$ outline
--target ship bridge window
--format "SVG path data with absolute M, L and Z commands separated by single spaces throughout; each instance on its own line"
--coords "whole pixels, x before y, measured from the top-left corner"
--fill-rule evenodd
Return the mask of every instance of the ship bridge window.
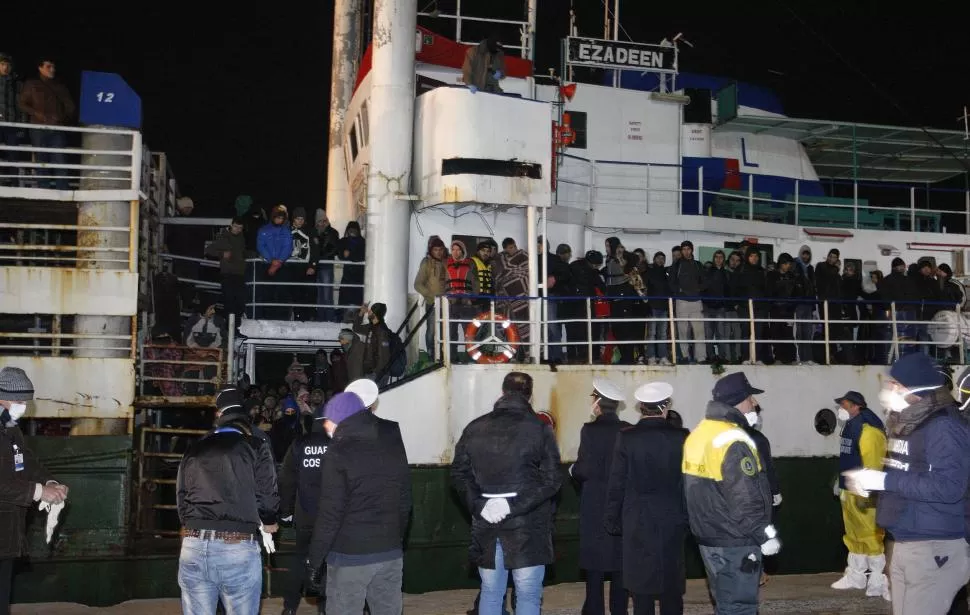
M 542 179 L 541 165 L 537 163 L 528 163 L 523 161 L 468 158 L 453 158 L 442 160 L 441 172 L 442 176 L 467 174 L 497 176 L 502 177 L 524 177 L 532 179 Z
M 357 132 L 357 128 L 356 123 L 351 127 L 348 138 L 351 154 L 351 162 L 356 161 L 358 154 Z
M 587 149 L 587 113 L 578 111 L 568 111 L 564 113 L 564 121 L 568 115 L 568 123 L 575 136 L 573 142 L 567 147 L 575 149 Z

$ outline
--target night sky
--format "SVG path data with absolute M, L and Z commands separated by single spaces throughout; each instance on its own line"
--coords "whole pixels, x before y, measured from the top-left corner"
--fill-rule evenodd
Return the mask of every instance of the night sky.
M 0 50 L 14 55 L 21 76 L 32 76 L 39 55 L 54 56 L 60 78 L 76 93 L 81 69 L 115 72 L 123 76 L 143 99 L 145 141 L 152 150 L 167 152 L 183 193 L 194 198 L 197 214 L 229 215 L 235 195 L 249 192 L 264 207 L 278 202 L 310 208 L 324 204 L 332 21 L 332 0 L 313 3 L 254 3 L 260 10 L 247 10 L 244 3 L 223 6 L 205 2 L 134 3 L 117 1 L 40 4 L 29 2 L 4 3 Z M 792 0 L 705 3 L 625 1 L 621 7 L 622 38 L 654 43 L 682 31 L 695 47 L 681 50 L 681 70 L 729 76 L 775 89 L 790 116 L 955 128 L 964 104 L 970 104 L 970 43 L 961 2 L 936 2 L 904 5 L 910 12 L 883 2 L 799 2 Z M 567 33 L 568 1 L 540 0 L 536 71 L 544 73 L 559 62 L 558 39 Z M 581 35 L 601 36 L 603 7 L 599 0 L 575 0 Z M 525 1 L 488 0 L 493 16 L 520 17 Z M 448 36 L 450 23 L 440 19 L 434 29 Z M 441 0 L 439 9 L 450 13 L 450 3 Z M 435 3 L 419 0 L 420 8 Z

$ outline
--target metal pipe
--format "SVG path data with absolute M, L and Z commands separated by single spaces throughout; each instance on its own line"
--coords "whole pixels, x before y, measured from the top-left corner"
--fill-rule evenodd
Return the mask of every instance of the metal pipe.
M 536 274 L 530 274 L 528 295 L 530 343 L 531 362 L 538 363 L 540 358 L 539 347 L 539 340 L 542 332 L 538 330 L 538 313 L 534 298 L 538 296 L 538 282 Z M 536 207 L 528 207 L 526 212 L 527 236 L 527 245 L 533 247 L 527 251 L 529 273 L 538 271 L 536 250 L 538 245 L 537 236 Z

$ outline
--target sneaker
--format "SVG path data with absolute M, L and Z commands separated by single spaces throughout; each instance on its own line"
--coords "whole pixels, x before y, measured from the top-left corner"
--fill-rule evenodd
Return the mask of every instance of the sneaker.
M 659 364 L 663 366 L 670 366 L 671 364 L 670 360 L 666 358 L 663 358 L 659 360 Z
M 651 366 L 655 366 L 658 364 L 658 360 L 654 357 L 650 357 L 647 362 L 647 364 Z

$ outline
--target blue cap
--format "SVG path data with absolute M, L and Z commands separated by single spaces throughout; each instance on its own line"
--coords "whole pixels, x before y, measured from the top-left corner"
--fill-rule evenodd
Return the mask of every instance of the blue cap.
M 939 365 L 929 355 L 918 351 L 900 357 L 893 365 L 890 370 L 890 376 L 906 388 L 911 390 L 919 388 L 943 386 L 945 382 L 945 377 Z
M 324 418 L 338 424 L 344 420 L 366 409 L 360 397 L 353 393 L 348 392 L 344 392 L 334 396 L 326 405 L 323 412 Z
M 844 400 L 862 407 L 866 407 L 867 403 L 863 395 L 856 391 L 848 391 L 846 394 L 834 400 L 837 404 L 841 404 Z
M 743 372 L 738 372 L 724 376 L 717 381 L 712 392 L 713 399 L 733 406 L 743 401 L 752 395 L 764 393 L 765 392 L 752 386 Z

